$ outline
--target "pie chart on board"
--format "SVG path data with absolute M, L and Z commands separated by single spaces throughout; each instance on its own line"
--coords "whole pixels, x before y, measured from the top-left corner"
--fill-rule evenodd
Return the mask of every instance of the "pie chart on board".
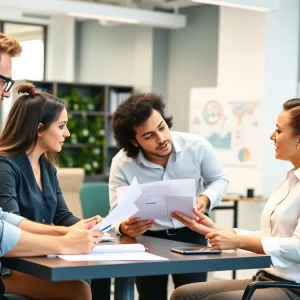
M 245 162 L 249 160 L 250 156 L 249 150 L 245 147 L 244 147 L 240 149 L 238 153 L 238 158 L 241 162 Z

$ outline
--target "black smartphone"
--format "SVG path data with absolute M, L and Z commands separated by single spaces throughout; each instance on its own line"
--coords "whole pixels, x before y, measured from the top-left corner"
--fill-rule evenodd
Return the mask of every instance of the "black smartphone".
M 200 246 L 198 247 L 181 247 L 171 248 L 171 251 L 183 254 L 219 254 L 223 251 L 221 250 L 219 250 L 211 248 L 211 247 Z

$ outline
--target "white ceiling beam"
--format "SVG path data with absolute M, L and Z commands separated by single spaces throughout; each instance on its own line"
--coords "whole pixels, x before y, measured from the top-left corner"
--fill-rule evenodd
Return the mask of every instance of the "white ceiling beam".
M 237 8 L 254 10 L 266 12 L 274 11 L 279 10 L 280 6 L 280 0 L 193 0 L 194 2 L 198 2 L 198 3 L 215 5 L 231 7 Z
M 124 22 L 129 21 L 126 23 L 137 23 L 144 25 L 174 29 L 184 28 L 186 25 L 186 16 L 168 13 L 118 6 L 96 3 L 85 2 L 65 0 L 8 0 L 0 0 L 0 7 L 2 6 L 14 8 L 18 8 L 32 11 L 30 12 L 53 14 L 62 14 L 94 19 L 100 19 Z

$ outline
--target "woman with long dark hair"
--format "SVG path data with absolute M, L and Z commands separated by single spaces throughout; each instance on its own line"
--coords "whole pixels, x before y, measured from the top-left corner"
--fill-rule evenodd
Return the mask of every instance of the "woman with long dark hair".
M 17 87 L 18 93 L 25 93 L 15 101 L 9 113 L 6 124 L 0 138 L 0 206 L 5 211 L 19 215 L 33 221 L 45 224 L 45 226 L 39 226 L 36 230 L 38 234 L 64 235 L 71 230 L 79 228 L 87 228 L 88 224 L 98 222 L 102 219 L 98 216 L 85 220 L 81 220 L 73 215 L 69 210 L 64 200 L 57 178 L 55 165 L 57 161 L 57 153 L 61 151 L 65 138 L 70 136 L 67 126 L 68 118 L 65 102 L 47 93 L 39 93 L 31 83 L 25 83 Z M 9 275 L 3 276 L 6 293 L 21 294 L 34 299 L 91 299 L 91 294 L 89 286 L 84 281 L 62 282 L 55 283 L 37 278 L 14 271 L 8 271 Z

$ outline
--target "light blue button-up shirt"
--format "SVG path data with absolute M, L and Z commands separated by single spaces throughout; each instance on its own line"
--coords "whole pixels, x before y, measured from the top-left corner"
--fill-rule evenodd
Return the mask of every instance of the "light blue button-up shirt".
M 154 164 L 147 160 L 141 150 L 136 158 L 129 158 L 122 149 L 113 159 L 110 172 L 109 185 L 110 202 L 111 208 L 117 205 L 117 188 L 123 186 L 129 185 L 135 176 L 140 184 L 157 181 L 177 179 L 195 179 L 196 189 L 196 195 L 206 195 L 210 200 L 210 210 L 221 202 L 222 198 L 226 192 L 228 184 L 227 174 L 223 169 L 216 156 L 215 150 L 209 142 L 203 137 L 197 135 L 171 131 L 173 150 L 169 157 L 168 163 L 165 168 L 160 165 Z M 184 227 L 183 224 L 174 219 L 168 221 L 156 219 L 154 225 L 150 230 L 159 230 Z M 205 190 L 203 187 L 204 182 Z
M 19 241 L 21 234 L 21 230 L 17 227 L 18 225 L 24 218 L 21 217 L 11 213 L 3 212 L 1 208 L 0 209 L 0 254 L 1 258 L 4 255 L 13 248 L 14 248 L 18 241 Z

